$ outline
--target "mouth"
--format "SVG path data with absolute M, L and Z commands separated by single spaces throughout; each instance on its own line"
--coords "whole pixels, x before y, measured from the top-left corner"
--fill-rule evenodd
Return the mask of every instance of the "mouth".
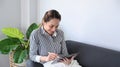
M 53 31 L 52 31 L 47 32 L 51 35 L 55 32 Z
M 52 35 L 54 32 L 51 32 Z

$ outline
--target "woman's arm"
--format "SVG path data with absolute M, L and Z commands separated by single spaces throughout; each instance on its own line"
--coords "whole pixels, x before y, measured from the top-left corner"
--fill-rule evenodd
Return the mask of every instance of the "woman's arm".
M 67 57 L 68 53 L 65 40 L 64 39 L 64 33 L 62 31 L 62 39 L 61 43 L 62 47 L 61 46 L 62 53 L 65 57 L 66 55 Z M 74 58 L 68 59 L 69 58 L 64 58 L 61 62 L 65 63 L 63 64 L 68 64 L 69 65 L 73 59 Z
M 29 56 L 32 61 L 36 62 L 40 62 L 39 58 L 42 57 L 37 54 L 38 47 L 38 45 L 35 35 L 36 37 L 36 30 L 35 30 L 31 33 L 30 40 L 30 47 Z
M 40 52 L 40 49 L 38 45 L 39 45 L 39 41 L 38 34 L 36 34 L 36 31 L 34 31 L 31 33 L 30 40 L 30 50 L 29 55 L 31 60 L 37 62 L 43 63 L 44 62 L 50 61 L 55 59 L 58 55 L 54 53 L 48 53 L 48 56 L 42 56 L 38 55 L 37 51 L 38 53 L 38 47 Z
M 62 39 L 61 44 L 61 52 L 64 56 L 68 55 L 68 53 L 65 41 L 64 36 L 63 30 L 62 32 L 61 30 L 61 35 Z

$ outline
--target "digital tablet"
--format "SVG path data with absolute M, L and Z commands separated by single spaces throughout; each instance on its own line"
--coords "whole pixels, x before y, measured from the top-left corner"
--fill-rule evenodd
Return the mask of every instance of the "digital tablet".
M 60 56 L 60 57 L 55 59 L 52 63 L 52 64 L 60 62 L 65 58 L 71 59 L 74 55 L 74 59 L 78 54 L 79 53 L 72 53 L 74 54 L 70 54 L 66 56 Z

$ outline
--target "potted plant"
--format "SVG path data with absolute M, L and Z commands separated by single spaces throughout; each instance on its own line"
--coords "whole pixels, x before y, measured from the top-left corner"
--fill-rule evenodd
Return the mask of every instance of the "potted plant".
M 35 23 L 34 23 L 30 25 L 27 30 L 25 36 L 19 29 L 15 28 L 10 27 L 12 28 L 4 28 L 2 29 L 3 35 L 4 33 L 7 37 L 4 39 L 0 40 L 0 53 L 4 54 L 8 54 L 12 52 L 14 52 L 13 57 L 14 64 L 15 63 L 21 63 L 28 57 L 29 53 L 29 38 L 31 33 L 34 29 L 38 28 L 38 25 Z

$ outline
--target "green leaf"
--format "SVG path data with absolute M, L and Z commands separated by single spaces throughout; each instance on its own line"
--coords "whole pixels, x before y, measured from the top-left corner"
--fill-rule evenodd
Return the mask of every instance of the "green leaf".
M 28 54 L 27 55 L 27 50 L 26 49 L 22 49 L 19 47 L 15 50 L 14 55 L 13 59 L 14 57 L 14 62 L 17 63 L 22 63 L 24 59 L 25 61 L 25 57 L 26 58 Z
M 35 23 L 34 23 L 30 25 L 26 33 L 27 40 L 28 39 L 29 39 L 31 33 L 34 29 L 38 28 L 38 25 Z
M 23 39 L 24 37 L 24 35 L 19 29 L 15 28 L 3 28 L 2 31 L 5 35 L 15 38 Z
M 7 38 L 0 41 L 0 52 L 3 54 L 7 54 L 11 51 L 15 49 L 15 48 L 19 46 L 20 42 L 19 39 L 15 38 Z

